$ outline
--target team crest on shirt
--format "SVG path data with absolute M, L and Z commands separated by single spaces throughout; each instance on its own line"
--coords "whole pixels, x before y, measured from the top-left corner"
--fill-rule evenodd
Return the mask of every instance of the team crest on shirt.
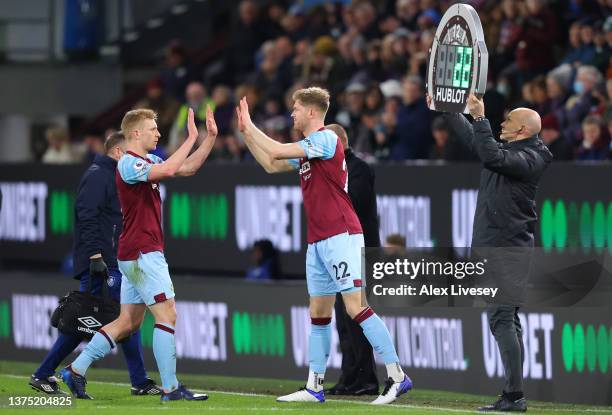
M 308 180 L 311 176 L 310 170 L 311 172 L 311 170 L 309 161 L 306 161 L 302 163 L 300 167 L 299 173 L 304 180 Z

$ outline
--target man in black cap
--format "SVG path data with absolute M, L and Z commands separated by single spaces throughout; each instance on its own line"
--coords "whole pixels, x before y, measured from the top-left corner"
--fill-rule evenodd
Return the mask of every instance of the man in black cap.
M 539 180 L 553 157 L 538 135 L 541 129 L 541 119 L 537 112 L 526 108 L 518 108 L 510 112 L 501 126 L 501 142 L 495 139 L 485 113 L 483 101 L 472 94 L 468 100 L 468 109 L 475 122 L 471 125 L 462 114 L 452 113 L 443 115 L 457 135 L 462 138 L 478 157 L 483 165 L 473 226 L 472 249 L 486 252 L 489 257 L 489 276 L 498 285 L 501 295 L 488 303 L 487 308 L 490 329 L 498 345 L 504 367 L 505 385 L 501 397 L 493 404 L 478 409 L 483 411 L 526 412 L 527 406 L 523 391 L 523 372 L 524 349 L 521 324 L 518 315 L 519 306 L 524 302 L 525 286 L 527 282 L 530 253 L 534 246 L 534 231 L 537 218 L 535 206 L 535 198 Z
M 351 318 L 346 311 L 341 294 L 337 294 L 335 304 L 336 326 L 338 331 L 342 356 L 341 375 L 336 385 L 326 391 L 333 395 L 377 395 L 379 387 L 372 347 L 366 338 L 360 325 Z M 379 228 L 376 200 L 376 194 L 374 188 L 374 172 L 367 163 L 356 156 L 348 145 L 348 137 L 344 128 L 338 124 L 329 124 L 325 128 L 334 131 L 343 144 L 348 173 L 348 193 L 363 230 L 365 247 L 380 247 Z

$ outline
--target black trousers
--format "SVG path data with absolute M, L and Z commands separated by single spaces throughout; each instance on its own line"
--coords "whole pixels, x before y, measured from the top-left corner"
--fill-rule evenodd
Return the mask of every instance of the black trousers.
M 488 304 L 487 311 L 490 329 L 498 345 L 504 368 L 505 383 L 504 390 L 507 393 L 523 391 L 523 370 L 524 348 L 521 323 L 518 314 L 519 307 L 515 306 L 495 304 Z
M 341 376 L 337 383 L 349 387 L 354 384 L 358 385 L 369 384 L 379 385 L 376 373 L 376 367 L 372 347 L 363 333 L 361 326 L 350 317 L 347 312 L 343 300 L 342 296 L 339 292 L 336 296 L 335 308 L 336 318 L 336 325 L 338 333 L 342 355 Z

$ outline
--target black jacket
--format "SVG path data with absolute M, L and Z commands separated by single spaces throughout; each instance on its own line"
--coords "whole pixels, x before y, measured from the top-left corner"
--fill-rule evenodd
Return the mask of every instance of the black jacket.
M 348 191 L 350 199 L 360 221 L 364 234 L 364 241 L 365 247 L 380 247 L 379 227 L 376 198 L 376 194 L 374 189 L 375 177 L 374 172 L 367 163 L 358 157 L 349 148 L 345 152 L 345 159 L 347 164 L 348 176 Z
M 478 156 L 484 167 L 481 172 L 479 190 L 473 227 L 472 247 L 532 247 L 534 243 L 534 231 L 537 219 L 535 199 L 538 183 L 543 173 L 553 158 L 551 153 L 537 135 L 523 140 L 512 142 L 499 142 L 494 139 L 488 120 L 476 121 L 472 126 L 462 114 L 445 114 L 457 136 L 462 137 Z
M 117 242 L 122 230 L 122 216 L 115 181 L 115 174 L 117 163 L 114 159 L 104 155 L 96 155 L 94 161 L 84 174 L 79 184 L 75 206 L 75 226 L 73 256 L 74 254 L 74 274 L 77 278 L 85 271 L 89 269 L 90 256 L 100 252 L 108 267 L 117 267 Z

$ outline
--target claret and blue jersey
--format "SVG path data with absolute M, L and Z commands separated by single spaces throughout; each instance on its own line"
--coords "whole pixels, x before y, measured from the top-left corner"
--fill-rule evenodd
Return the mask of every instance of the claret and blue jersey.
M 306 157 L 289 161 L 292 166 L 299 170 L 304 205 L 307 219 L 307 238 L 308 244 L 306 267 L 308 289 L 311 296 L 332 295 L 339 291 L 361 289 L 361 248 L 364 244 L 361 226 L 348 195 L 348 176 L 342 143 L 333 131 L 322 129 L 309 135 L 298 143 L 304 150 Z
M 129 151 L 119 161 L 116 176 L 117 188 L 123 215 L 123 231 L 119 240 L 118 253 L 118 264 L 123 276 L 121 298 L 122 304 L 143 303 L 150 305 L 174 297 L 174 290 L 169 274 L 168 266 L 163 255 L 164 246 L 161 219 L 161 199 L 158 182 L 148 182 L 148 175 L 153 165 L 163 163 L 162 159 L 149 153 L 145 158 Z

